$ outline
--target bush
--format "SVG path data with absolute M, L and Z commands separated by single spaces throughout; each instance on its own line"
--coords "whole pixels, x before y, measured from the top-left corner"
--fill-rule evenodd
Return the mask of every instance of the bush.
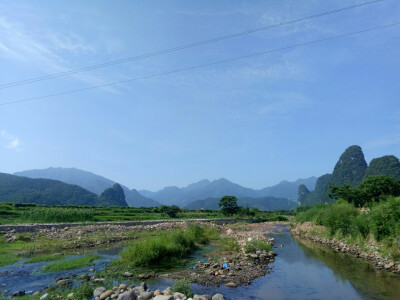
M 185 280 L 175 280 L 174 283 L 172 290 L 175 292 L 183 293 L 188 298 L 189 298 L 193 297 L 193 293 L 191 285 L 189 281 Z
M 353 205 L 343 200 L 340 199 L 328 209 L 324 213 L 321 217 L 321 224 L 329 228 L 331 236 L 332 235 L 339 231 L 345 236 L 350 234 L 355 231 L 353 226 L 354 220 L 358 213 Z
M 370 213 L 371 215 L 371 223 L 373 233 L 376 239 L 379 241 L 387 237 L 395 237 L 400 235 L 400 197 L 395 198 L 391 197 L 386 202 L 382 202 L 373 206 Z
M 370 232 L 370 220 L 369 216 L 365 213 L 361 213 L 355 218 L 354 219 L 355 227 L 356 227 L 358 231 L 364 239 L 367 238 Z
M 272 245 L 260 240 L 256 240 L 254 239 L 252 240 L 247 242 L 244 249 L 246 253 L 254 253 L 259 250 L 271 251 L 272 249 Z

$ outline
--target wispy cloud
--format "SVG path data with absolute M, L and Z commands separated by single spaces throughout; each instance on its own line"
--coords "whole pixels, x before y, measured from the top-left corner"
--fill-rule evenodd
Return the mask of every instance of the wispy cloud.
M 81 65 L 72 64 L 68 58 L 94 53 L 98 50 L 93 44 L 86 42 L 84 38 L 75 33 L 67 32 L 56 32 L 49 29 L 32 30 L 23 23 L 12 21 L 0 15 L 0 36 L 2 37 L 0 43 L 0 57 L 3 57 L 25 63 L 49 74 L 63 72 L 82 67 Z M 100 85 L 106 82 L 97 75 L 86 73 L 79 73 L 68 76 L 85 83 L 92 85 Z M 113 91 L 110 87 L 105 89 Z
M 6 148 L 11 149 L 17 151 L 21 151 L 21 143 L 19 138 L 15 136 L 10 134 L 6 131 L 5 130 L 1 130 L 0 132 L 0 136 Z

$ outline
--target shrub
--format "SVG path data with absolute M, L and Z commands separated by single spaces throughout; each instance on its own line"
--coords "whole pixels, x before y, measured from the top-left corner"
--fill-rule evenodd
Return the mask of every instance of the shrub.
M 334 235 L 338 230 L 345 236 L 350 234 L 355 231 L 353 226 L 354 220 L 358 213 L 354 206 L 352 204 L 348 203 L 344 200 L 339 199 L 336 203 L 329 207 L 324 213 L 320 220 L 323 225 L 329 228 L 331 235 Z
M 400 232 L 400 197 L 395 198 L 391 197 L 386 202 L 382 202 L 373 206 L 370 213 L 371 215 L 372 230 L 375 238 L 379 241 L 387 237 L 394 237 L 399 236 Z
M 355 226 L 364 239 L 369 235 L 370 231 L 370 220 L 369 216 L 365 213 L 361 213 L 355 218 L 354 219 Z
M 174 292 L 178 292 L 182 293 L 187 296 L 186 297 L 190 298 L 193 297 L 193 293 L 191 285 L 189 281 L 185 280 L 176 280 L 174 281 L 173 290 Z
M 260 240 L 256 240 L 254 239 L 252 240 L 247 242 L 244 249 L 246 253 L 254 253 L 259 250 L 271 251 L 272 249 L 272 245 Z

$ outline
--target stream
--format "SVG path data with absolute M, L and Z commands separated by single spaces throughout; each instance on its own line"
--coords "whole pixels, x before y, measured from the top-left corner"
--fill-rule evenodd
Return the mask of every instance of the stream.
M 277 256 L 275 262 L 271 265 L 272 272 L 263 277 L 256 279 L 248 286 L 240 286 L 234 289 L 223 286 L 217 287 L 210 287 L 192 284 L 194 294 L 210 294 L 221 293 L 228 299 L 400 299 L 400 276 L 382 271 L 376 271 L 369 263 L 346 254 L 338 253 L 327 247 L 310 241 L 293 237 L 290 232 L 286 232 L 269 234 L 275 239 Z M 8 290 L 12 293 L 18 290 L 24 290 L 31 293 L 50 284 L 54 284 L 56 278 L 75 274 L 79 275 L 85 273 L 91 267 L 86 267 L 74 270 L 54 273 L 41 273 L 37 271 L 47 263 L 24 264 L 24 259 L 18 263 L 0 268 L 0 290 Z M 119 247 L 94 251 L 90 253 L 102 255 L 101 259 L 96 260 L 95 270 L 100 270 L 116 257 L 123 248 Z M 173 285 L 173 279 L 156 279 L 145 281 L 151 290 L 166 288 Z M 189 262 L 204 259 L 202 254 L 213 249 L 209 248 L 194 253 L 186 263 L 191 266 Z

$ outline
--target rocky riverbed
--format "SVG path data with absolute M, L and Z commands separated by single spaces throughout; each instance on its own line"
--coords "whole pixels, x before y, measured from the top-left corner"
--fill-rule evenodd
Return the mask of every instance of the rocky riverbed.
M 296 223 L 291 229 L 291 233 L 296 236 L 310 240 L 327 246 L 333 249 L 334 251 L 339 252 L 350 254 L 357 258 L 363 259 L 369 262 L 377 269 L 383 270 L 395 273 L 400 274 L 400 263 L 383 257 L 381 253 L 377 251 L 377 247 L 372 243 L 368 246 L 368 250 L 362 249 L 357 244 L 353 245 L 346 244 L 344 241 L 339 240 L 335 237 L 331 239 L 325 237 L 321 237 L 320 234 L 325 230 L 323 226 L 319 226 L 309 222 L 302 223 Z

